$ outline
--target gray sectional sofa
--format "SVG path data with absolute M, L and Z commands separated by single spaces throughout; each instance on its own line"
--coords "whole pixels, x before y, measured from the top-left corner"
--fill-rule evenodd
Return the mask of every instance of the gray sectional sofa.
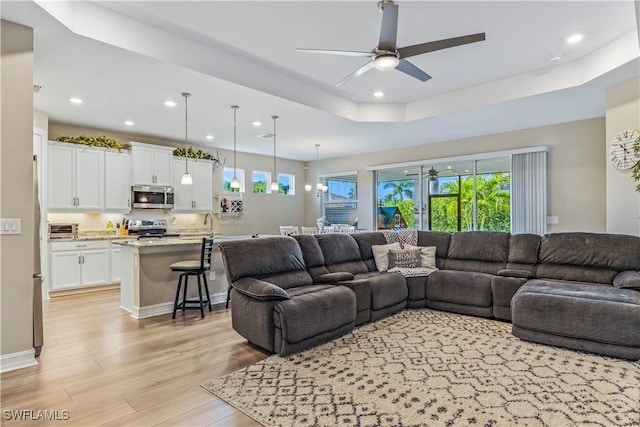
M 417 231 L 417 244 L 421 247 L 435 247 L 435 263 L 438 269 L 427 276 L 406 277 L 396 272 L 378 271 L 372 247 L 387 244 L 388 235 L 381 232 L 353 234 L 326 234 L 265 238 L 219 243 L 231 291 L 232 322 L 234 329 L 250 342 L 272 352 L 286 355 L 337 337 L 364 323 L 374 321 L 407 308 L 429 308 L 513 322 L 512 333 L 522 339 L 629 359 L 640 359 L 640 237 L 587 233 L 561 233 L 544 236 L 495 232 L 464 232 L 454 233 Z

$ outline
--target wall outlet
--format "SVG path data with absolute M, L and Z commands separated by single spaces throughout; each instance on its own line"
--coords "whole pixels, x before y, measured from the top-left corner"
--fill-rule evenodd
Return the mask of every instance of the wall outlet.
M 559 217 L 557 216 L 547 216 L 546 220 L 547 224 L 558 224 L 559 222 Z

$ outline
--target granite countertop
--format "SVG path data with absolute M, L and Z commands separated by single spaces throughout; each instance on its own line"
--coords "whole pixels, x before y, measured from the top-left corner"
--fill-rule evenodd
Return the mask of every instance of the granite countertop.
M 139 240 L 116 240 L 112 242 L 119 245 L 139 248 L 162 247 L 179 246 L 196 245 L 200 245 L 202 242 L 201 238 L 191 237 L 180 237 L 176 238 L 147 238 Z

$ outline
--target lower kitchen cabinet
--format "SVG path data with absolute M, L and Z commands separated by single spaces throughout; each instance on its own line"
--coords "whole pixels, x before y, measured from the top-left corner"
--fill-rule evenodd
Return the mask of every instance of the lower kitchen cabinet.
M 74 241 L 72 242 L 50 242 L 50 290 L 59 290 L 89 286 L 102 285 L 110 283 L 111 268 L 110 259 L 110 251 L 111 241 Z

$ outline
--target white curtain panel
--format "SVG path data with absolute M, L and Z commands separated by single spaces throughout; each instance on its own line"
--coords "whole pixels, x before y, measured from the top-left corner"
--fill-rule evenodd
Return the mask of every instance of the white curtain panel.
M 530 233 L 542 235 L 546 234 L 546 217 L 547 207 L 546 180 L 547 168 L 546 164 L 547 154 L 546 150 L 512 155 L 511 160 L 511 230 L 513 234 L 524 233 Z

